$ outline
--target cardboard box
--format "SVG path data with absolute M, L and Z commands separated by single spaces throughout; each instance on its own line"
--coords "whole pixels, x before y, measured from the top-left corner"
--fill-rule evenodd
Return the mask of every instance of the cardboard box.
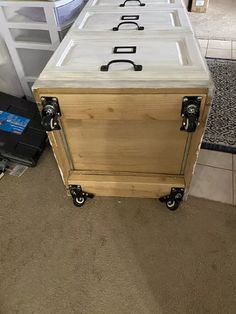
M 209 4 L 209 0 L 192 0 L 191 8 L 191 12 L 201 13 L 205 13 L 207 10 Z

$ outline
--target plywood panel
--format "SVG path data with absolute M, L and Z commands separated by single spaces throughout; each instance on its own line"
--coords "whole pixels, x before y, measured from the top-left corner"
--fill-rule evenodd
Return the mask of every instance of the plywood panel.
M 62 122 L 75 169 L 78 170 L 103 170 L 144 172 L 159 173 L 180 174 L 181 165 L 183 158 L 186 141 L 188 133 L 179 131 L 181 120 L 177 121 L 138 121 L 80 120 L 62 120 Z

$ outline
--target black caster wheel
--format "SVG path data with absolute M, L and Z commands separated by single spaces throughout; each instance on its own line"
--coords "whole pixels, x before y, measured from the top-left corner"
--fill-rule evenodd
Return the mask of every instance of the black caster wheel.
M 169 210 L 173 211 L 177 210 L 180 204 L 181 203 L 175 200 L 169 200 L 166 202 L 166 206 Z
M 184 130 L 186 130 L 188 132 L 194 132 L 196 129 L 197 125 L 197 121 L 193 119 L 188 118 L 184 121 L 186 122 L 183 122 L 184 126 Z
M 85 192 L 82 190 L 81 186 L 77 185 L 71 185 L 69 188 L 71 196 L 72 196 L 74 205 L 77 207 L 82 207 L 84 205 L 88 198 L 93 198 L 94 196 L 93 194 Z
M 177 188 L 173 187 L 172 189 L 171 187 L 171 191 L 170 195 L 167 195 L 159 198 L 159 199 L 161 202 L 166 204 L 166 206 L 169 210 L 173 211 L 177 210 L 183 198 L 184 194 L 184 189 L 182 188 Z
M 73 201 L 74 205 L 78 207 L 82 207 L 85 203 L 86 202 L 86 198 L 82 197 L 73 197 Z

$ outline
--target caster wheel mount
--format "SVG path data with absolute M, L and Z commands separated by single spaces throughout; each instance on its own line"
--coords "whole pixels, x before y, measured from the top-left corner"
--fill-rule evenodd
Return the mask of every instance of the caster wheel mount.
M 170 195 L 169 195 L 159 198 L 160 201 L 166 204 L 166 206 L 169 210 L 173 211 L 177 210 L 183 198 L 184 194 L 184 189 L 182 188 L 171 188 L 171 192 Z
M 76 185 L 71 185 L 69 188 L 70 193 L 73 199 L 73 201 L 74 205 L 78 207 L 82 207 L 84 205 L 88 198 L 93 198 L 94 196 L 92 193 L 88 193 L 83 191 L 81 187 L 82 186 Z

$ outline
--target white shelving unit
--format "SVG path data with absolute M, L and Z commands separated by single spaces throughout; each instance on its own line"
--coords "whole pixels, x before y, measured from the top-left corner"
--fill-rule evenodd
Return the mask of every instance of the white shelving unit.
M 43 1 L 0 1 L 0 18 L 2 31 L 18 76 L 25 94 L 28 99 L 33 98 L 31 90 L 31 86 L 43 69 L 63 38 L 67 31 L 78 15 L 85 4 L 85 0 L 61 0 L 53 2 Z

